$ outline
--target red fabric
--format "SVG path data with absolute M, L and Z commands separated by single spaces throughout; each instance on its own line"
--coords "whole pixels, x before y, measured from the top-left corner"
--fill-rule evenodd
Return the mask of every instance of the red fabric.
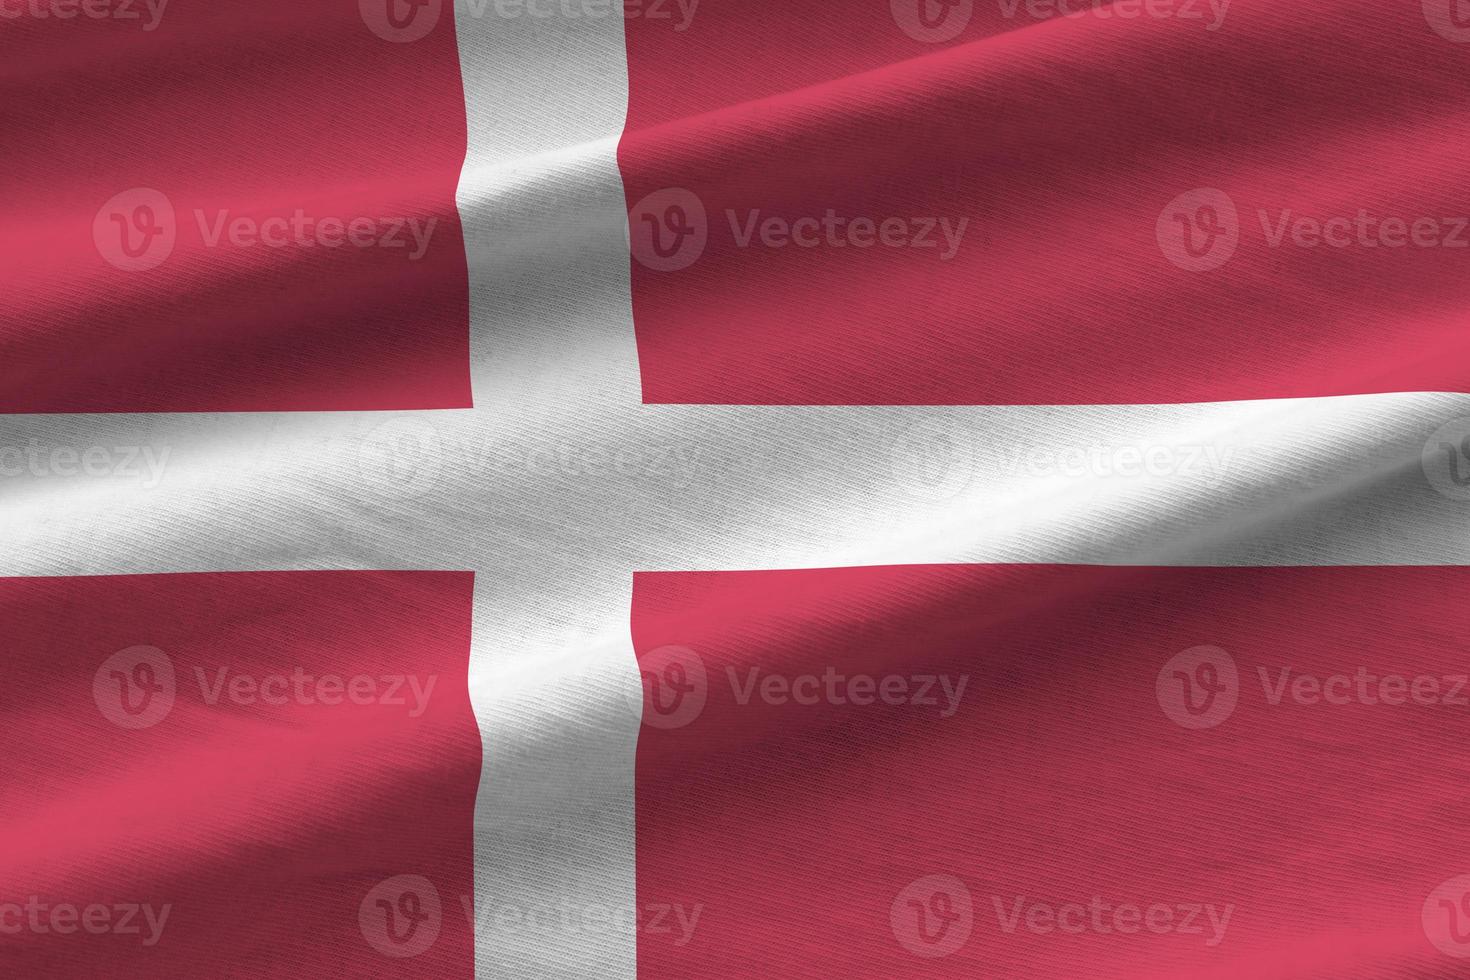
M 225 976 L 473 977 L 473 940 L 463 900 L 473 894 L 473 815 L 482 751 L 466 688 L 472 576 L 462 573 L 322 572 L 0 580 L 0 635 L 4 636 L 7 720 L 0 738 L 0 972 L 9 977 L 192 978 Z M 367 940 L 381 883 L 406 875 L 427 879 L 440 896 L 438 935 L 411 960 L 381 955 Z M 159 650 L 174 673 L 174 697 L 128 689 L 146 728 L 115 725 L 121 690 L 113 669 L 154 689 L 164 684 L 164 666 L 141 678 L 114 657 L 142 646 Z M 297 670 L 310 679 L 374 677 L 378 700 L 355 704 L 341 691 L 306 681 L 307 702 L 266 703 L 293 689 L 262 684 L 257 693 L 227 694 L 238 678 L 292 677 Z M 141 934 L 82 931 L 74 917 L 90 906 L 171 908 L 153 945 L 145 915 L 133 914 Z M 382 677 L 417 677 L 427 697 L 417 699 L 406 685 L 396 696 Z
M 1428 936 L 1450 937 L 1445 907 L 1425 903 L 1440 884 L 1470 872 L 1470 824 L 1464 819 L 1467 613 L 1465 568 L 1122 568 L 1043 566 L 926 566 L 804 571 L 638 575 L 632 629 L 642 668 L 667 681 L 669 657 L 683 657 L 694 705 L 673 727 L 650 704 L 637 753 L 638 907 L 701 909 L 693 935 L 640 929 L 640 977 L 757 977 L 1258 978 L 1458 976 L 1456 961 L 1435 951 Z M 830 666 L 846 676 L 968 676 L 957 711 L 904 704 L 738 702 L 751 677 L 821 675 Z M 1088 905 L 1095 895 L 1108 906 L 1233 907 L 1219 943 L 1202 908 L 1203 934 L 1033 931 L 1024 924 L 1032 906 Z M 890 916 L 906 888 L 933 875 L 959 880 L 972 903 L 969 939 L 943 957 L 917 957 L 900 942 Z M 1235 708 L 1213 728 L 1189 728 L 1173 722 L 1175 656 L 1204 644 L 1227 651 L 1238 671 Z M 1433 676 L 1446 703 L 1421 704 L 1390 686 L 1402 703 L 1304 703 L 1290 692 L 1298 676 L 1355 675 L 1362 667 L 1373 699 L 1387 677 Z M 1457 906 L 1457 954 L 1470 955 L 1469 921 Z M 1008 933 L 1018 900 L 1024 915 Z
M 0 292 L 0 412 L 272 411 L 467 407 L 469 401 L 467 271 L 454 195 L 465 151 L 465 112 L 452 15 L 440 16 L 431 34 L 413 43 L 391 43 L 370 30 L 357 2 L 166 3 L 154 26 L 143 0 L 90 9 L 128 8 L 139 20 L 92 19 L 71 2 L 72 18 L 24 16 L 1 19 L 1 165 L 6 175 L 7 216 L 0 233 L 6 288 Z M 391 218 L 437 219 L 422 257 L 410 261 L 411 248 L 318 244 L 313 234 L 284 247 L 207 245 L 221 221 L 291 219 L 298 210 L 314 223 L 329 218 L 377 221 L 375 240 L 391 239 Z M 121 244 L 113 214 L 129 224 L 134 250 L 146 243 L 138 228 L 173 227 L 174 249 L 155 267 L 132 271 L 109 264 L 102 251 Z M 157 205 L 137 227 L 140 188 L 159 192 L 173 209 L 172 222 Z M 329 224 L 322 242 L 344 240 Z
M 1470 49 L 1437 34 L 1418 0 L 1233 0 L 1216 31 L 1205 0 L 1150 3 L 1205 13 L 1202 19 L 1082 15 L 1033 20 L 1025 2 L 959 2 L 973 16 L 952 41 L 924 44 L 900 30 L 896 14 L 936 0 L 825 4 L 733 0 L 701 5 L 687 31 L 654 17 L 628 20 L 630 111 L 619 154 L 636 238 L 648 215 L 663 222 L 668 199 L 647 197 L 668 187 L 690 191 L 704 208 L 707 246 L 694 264 L 674 272 L 633 262 L 633 302 L 647 402 L 747 404 L 1136 404 L 1329 395 L 1407 390 L 1470 390 L 1466 319 L 1470 234 L 1461 223 L 1457 247 L 1272 247 L 1258 212 L 1315 218 L 1466 219 L 1464 117 L 1470 98 Z M 941 262 L 934 248 L 739 247 L 728 217 L 822 218 L 830 208 L 839 218 L 969 220 L 954 258 Z M 1223 190 L 1238 209 L 1239 249 L 1224 267 L 1188 272 L 1169 261 L 1155 236 L 1160 215 L 1178 195 L 1201 189 Z

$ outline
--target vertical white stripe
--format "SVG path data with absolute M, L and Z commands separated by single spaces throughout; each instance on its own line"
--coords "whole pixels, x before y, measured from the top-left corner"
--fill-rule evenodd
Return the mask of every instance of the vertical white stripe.
M 489 551 L 478 563 L 470 685 L 485 747 L 476 819 L 476 960 L 478 978 L 595 977 L 611 980 L 635 977 L 633 774 L 640 690 L 629 632 L 631 556 L 595 546 L 622 509 L 616 487 L 595 488 L 550 466 L 536 494 L 505 481 L 486 486 L 483 539 Z M 536 450 L 554 453 L 593 417 L 603 432 L 617 432 L 640 403 L 630 304 L 624 196 L 615 154 L 628 103 L 622 18 L 547 16 L 499 16 L 494 4 L 460 0 L 457 21 L 468 111 L 468 153 L 458 195 L 470 268 L 476 414 L 494 441 L 522 440 Z

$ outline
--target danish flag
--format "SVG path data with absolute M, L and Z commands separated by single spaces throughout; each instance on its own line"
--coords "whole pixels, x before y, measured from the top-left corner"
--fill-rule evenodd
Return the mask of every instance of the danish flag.
M 0 230 L 0 617 L 6 722 L 0 730 L 0 973 L 13 977 L 1038 978 L 1453 976 L 1470 957 L 1470 603 L 1470 161 L 1470 19 L 1461 0 L 520 0 L 0 0 L 0 103 L 10 216 Z

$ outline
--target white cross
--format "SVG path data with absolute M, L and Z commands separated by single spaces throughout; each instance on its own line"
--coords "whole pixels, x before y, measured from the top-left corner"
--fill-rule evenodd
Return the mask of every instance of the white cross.
M 1426 434 L 1470 407 L 1462 396 L 1426 395 L 1164 407 L 959 408 L 643 406 L 629 304 L 624 198 L 614 154 L 627 100 L 621 21 L 476 17 L 461 9 L 458 24 L 470 117 L 470 153 L 459 192 L 472 278 L 475 409 L 449 412 L 246 415 L 13 416 L 0 419 L 0 446 L 150 446 L 170 452 L 159 485 L 125 473 L 84 479 L 27 474 L 7 480 L 0 495 L 0 573 L 11 575 L 318 569 L 471 569 L 477 573 L 470 685 L 486 753 L 476 820 L 477 975 L 484 977 L 634 977 L 635 933 L 497 932 L 497 911 L 559 907 L 609 910 L 623 923 L 634 913 L 633 772 L 639 680 L 628 627 L 634 571 L 788 568 L 939 562 L 1075 562 L 1117 564 L 1320 564 L 1465 563 L 1470 557 L 1462 503 L 1432 492 L 1417 469 Z M 1027 460 L 1030 449 L 1096 446 L 1212 447 L 1234 461 L 1224 472 L 1119 478 L 1040 471 Z

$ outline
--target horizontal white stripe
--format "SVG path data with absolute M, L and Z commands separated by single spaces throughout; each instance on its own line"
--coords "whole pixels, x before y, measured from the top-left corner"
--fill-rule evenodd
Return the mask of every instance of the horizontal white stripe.
M 1441 394 L 1392 395 L 1171 406 L 933 408 L 652 406 L 579 412 L 576 402 L 496 416 L 497 399 L 481 411 L 388 414 L 5 416 L 0 427 L 0 575 L 57 575 L 294 568 L 477 568 L 488 554 L 522 550 L 549 564 L 612 560 L 625 570 L 764 568 L 969 561 L 1195 564 L 1470 564 L 1470 503 L 1450 492 L 1443 449 L 1428 440 L 1442 425 L 1470 415 L 1470 397 Z M 948 459 L 953 481 L 911 467 L 917 448 L 941 445 L 946 436 L 964 455 Z M 1156 451 L 1155 471 L 1101 472 L 1082 462 L 1096 446 L 1107 465 Z M 381 440 L 403 434 L 396 460 L 406 480 L 384 473 Z M 1430 447 L 1432 474 L 1421 463 Z

